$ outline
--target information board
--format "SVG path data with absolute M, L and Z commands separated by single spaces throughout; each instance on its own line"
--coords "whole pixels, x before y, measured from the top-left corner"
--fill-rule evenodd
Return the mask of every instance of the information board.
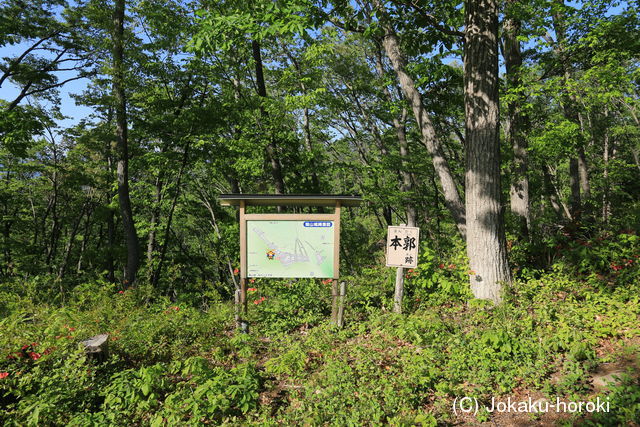
M 288 220 L 246 220 L 247 277 L 298 278 L 334 278 L 334 221 Z

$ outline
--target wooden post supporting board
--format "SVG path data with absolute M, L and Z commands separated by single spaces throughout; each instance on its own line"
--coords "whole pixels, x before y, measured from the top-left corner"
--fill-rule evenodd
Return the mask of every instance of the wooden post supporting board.
M 340 201 L 336 201 L 335 210 L 333 217 L 334 225 L 334 274 L 332 284 L 332 300 L 331 323 L 340 326 L 339 311 L 339 295 L 340 295 L 338 282 L 340 265 L 339 260 L 340 230 L 340 223 L 341 205 Z
M 398 267 L 396 273 L 395 285 L 394 300 L 393 312 L 400 314 L 402 313 L 402 305 L 404 286 L 404 267 Z
M 344 324 L 344 308 L 346 293 L 346 284 L 344 281 L 340 283 L 340 292 L 338 305 L 337 316 L 337 321 L 336 323 L 338 327 L 342 328 Z
M 336 201 L 334 216 L 334 279 L 338 280 L 339 276 L 340 262 L 339 263 L 340 247 L 340 236 L 341 214 L 341 201 Z
M 399 226 L 389 226 L 388 230 L 386 250 L 386 265 L 397 267 L 396 274 L 393 311 L 398 314 L 402 313 L 402 303 L 404 291 L 404 277 L 405 267 L 412 268 L 416 268 L 418 260 L 419 236 L 419 228 L 415 227 L 411 223 L 408 227 L 401 223 Z
M 247 312 L 246 283 L 247 272 L 246 257 L 246 230 L 245 207 L 245 201 L 240 201 L 239 209 L 240 215 L 240 295 L 240 300 L 242 307 L 242 312 L 245 316 Z
M 332 293 L 331 318 L 331 323 L 333 324 L 337 324 L 338 308 L 338 282 L 335 278 L 332 281 L 331 295 Z

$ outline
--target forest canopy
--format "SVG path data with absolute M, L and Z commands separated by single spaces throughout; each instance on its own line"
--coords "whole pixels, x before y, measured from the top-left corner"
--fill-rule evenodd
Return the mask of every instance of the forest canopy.
M 532 388 L 544 388 L 533 379 L 533 368 L 579 375 L 595 370 L 598 339 L 637 339 L 638 301 L 640 229 L 640 13 L 638 1 L 492 0 L 444 1 L 182 0 L 4 0 L 0 8 L 0 300 L 0 314 L 13 322 L 15 337 L 0 339 L 0 345 L 18 346 L 21 307 L 75 307 L 83 318 L 114 295 L 124 295 L 117 305 L 126 310 L 149 310 L 189 317 L 195 335 L 200 334 L 195 318 L 220 326 L 214 337 L 181 337 L 203 346 L 223 341 L 240 291 L 237 209 L 220 206 L 220 194 L 360 194 L 362 206 L 343 210 L 340 254 L 342 278 L 347 284 L 346 324 L 383 331 L 373 347 L 398 339 L 416 345 L 450 331 L 460 349 L 462 329 L 481 323 L 494 332 L 477 331 L 485 345 L 512 358 L 526 353 L 532 364 L 508 371 Z M 324 335 L 295 342 L 289 362 L 274 356 L 264 366 L 235 363 L 249 355 L 263 354 L 258 341 L 220 344 L 219 384 L 235 384 L 235 375 L 244 378 L 244 398 L 201 416 L 219 422 L 256 411 L 266 374 L 317 386 L 340 370 L 312 380 L 303 373 L 323 346 Z M 257 280 L 248 320 L 267 336 L 324 330 L 331 290 L 318 280 Z M 581 333 L 589 349 L 559 336 L 545 349 L 573 356 L 568 363 L 552 361 L 492 324 L 502 309 L 521 320 L 533 315 L 519 304 L 530 304 L 545 320 L 569 326 L 561 320 L 587 296 L 602 310 L 619 310 L 606 332 L 588 322 Z M 118 369 L 151 369 L 157 378 L 193 374 L 202 384 L 211 378 L 204 358 L 187 366 L 154 368 L 143 359 L 159 363 L 202 353 L 170 347 L 153 354 L 122 344 Z M 420 258 L 416 270 L 384 268 L 384 245 L 388 226 L 403 224 L 420 228 Z M 165 389 L 165 415 L 149 401 L 148 413 L 123 412 L 92 421 L 116 423 L 131 415 L 143 423 L 155 416 L 180 422 L 191 419 L 172 404 Z M 407 320 L 378 320 L 379 313 L 403 312 L 420 325 L 437 309 L 462 311 L 436 321 L 432 331 L 411 333 Z M 431 373 L 419 389 L 453 398 L 466 379 Z M 369 419 L 387 422 L 403 407 L 416 408 L 425 403 L 385 402 L 379 412 L 354 414 L 356 423 Z M 484 379 L 475 391 L 486 397 L 489 390 L 513 390 L 519 383 Z M 6 392 L 0 399 L 17 418 L 30 399 Z M 285 405 L 289 422 L 305 420 L 295 396 Z M 255 212 L 325 212 L 324 208 L 257 208 Z M 333 409 L 314 402 L 314 422 L 325 422 Z M 104 316 L 121 331 L 132 319 Z M 583 393 L 567 384 L 554 386 L 557 393 Z M 178 328 L 157 320 L 158 331 L 167 326 L 178 337 Z M 560 306 L 557 316 L 544 308 L 546 302 Z M 87 397 L 87 408 L 105 400 Z M 457 369 L 474 361 L 454 359 Z M 432 420 L 445 419 L 436 407 Z M 188 393 L 174 384 L 177 397 Z M 633 419 L 637 411 L 618 419 Z

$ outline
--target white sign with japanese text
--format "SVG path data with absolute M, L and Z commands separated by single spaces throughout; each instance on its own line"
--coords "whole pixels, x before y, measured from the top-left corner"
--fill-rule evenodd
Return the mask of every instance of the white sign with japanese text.
M 415 227 L 399 226 L 388 226 L 388 232 L 386 250 L 386 266 L 391 267 L 395 267 L 416 268 L 418 262 L 419 228 Z

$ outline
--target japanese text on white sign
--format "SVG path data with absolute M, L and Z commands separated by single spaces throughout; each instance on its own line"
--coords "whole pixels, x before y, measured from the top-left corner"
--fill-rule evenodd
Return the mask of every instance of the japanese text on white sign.
M 386 266 L 391 267 L 398 267 L 413 268 L 417 267 L 417 263 L 419 240 L 419 228 L 415 227 L 395 226 L 388 226 L 388 232 L 386 250 Z

